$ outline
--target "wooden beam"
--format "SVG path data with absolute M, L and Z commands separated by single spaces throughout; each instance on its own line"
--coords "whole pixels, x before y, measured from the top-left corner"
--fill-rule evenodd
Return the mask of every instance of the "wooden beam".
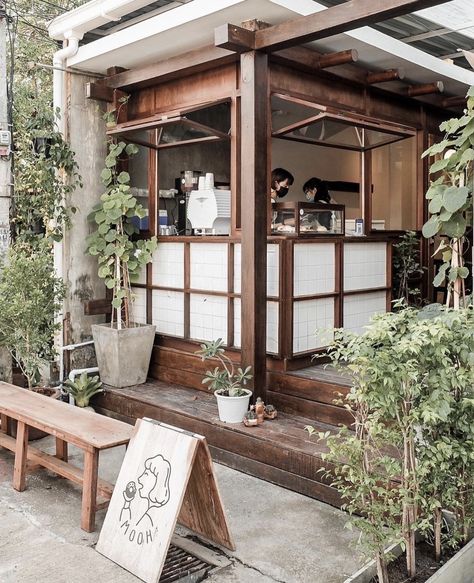
M 157 83 L 177 79 L 188 73 L 197 73 L 230 63 L 235 62 L 238 58 L 236 54 L 223 49 L 218 48 L 213 45 L 209 45 L 182 54 L 144 67 L 115 74 L 107 78 L 105 82 L 110 88 L 136 89 L 148 87 Z
M 320 63 L 324 55 L 310 48 L 299 46 L 293 47 L 274 52 L 269 55 L 271 61 L 304 71 L 311 74 L 321 69 Z M 350 64 L 342 65 L 338 70 L 338 74 L 343 73 L 343 78 L 351 80 L 361 84 L 365 84 L 367 74 L 365 70 Z
M 111 103 L 114 101 L 114 93 L 113 89 L 104 84 L 100 84 L 95 82 L 91 82 L 86 84 L 86 98 L 88 99 L 106 102 Z
M 358 53 L 356 49 L 352 49 L 326 54 L 321 56 L 319 60 L 319 68 L 323 69 L 326 68 L 356 62 L 358 59 Z
M 264 29 L 256 31 L 254 48 L 249 42 L 247 51 L 251 49 L 274 51 L 293 46 L 306 43 L 346 32 L 362 26 L 370 25 L 387 19 L 396 17 L 444 3 L 447 0 L 351 0 L 342 4 L 317 13 L 301 17 Z
M 216 28 L 214 36 L 215 42 L 215 46 L 224 49 L 238 53 L 246 52 L 252 49 L 255 43 L 255 32 L 246 28 L 227 23 Z
M 442 106 L 446 108 L 453 108 L 464 107 L 466 104 L 467 99 L 466 97 L 456 96 L 446 97 L 442 102 Z
M 267 171 L 268 159 L 268 120 L 269 106 L 268 56 L 264 53 L 252 51 L 243 53 L 240 58 L 241 80 L 241 159 L 246 162 L 241 164 L 241 206 L 243 210 L 241 218 L 242 236 L 241 333 L 241 367 L 252 366 L 254 396 L 265 397 L 266 371 L 266 300 L 267 212 L 270 191 L 269 176 Z
M 439 81 L 438 82 L 427 84 L 412 86 L 408 87 L 407 92 L 408 96 L 414 97 L 431 94 L 441 93 L 444 91 L 444 87 L 443 82 Z
M 395 80 L 403 80 L 405 76 L 405 73 L 403 69 L 391 69 L 389 70 L 369 73 L 366 80 L 368 84 L 375 84 L 387 82 Z

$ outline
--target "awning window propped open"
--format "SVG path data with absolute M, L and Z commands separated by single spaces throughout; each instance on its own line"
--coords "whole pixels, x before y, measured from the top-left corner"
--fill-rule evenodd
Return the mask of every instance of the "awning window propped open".
M 329 107 L 316 104 L 296 98 L 275 94 L 272 98 L 272 136 L 284 139 L 324 146 L 360 151 L 364 151 L 389 144 L 416 134 L 412 128 L 386 122 L 382 122 L 368 117 L 347 112 L 342 112 Z
M 169 113 L 157 115 L 137 121 L 132 121 L 119 124 L 107 131 L 108 135 L 117 136 L 127 141 L 154 149 L 159 149 L 205 142 L 211 142 L 229 139 L 231 123 L 230 118 L 230 105 L 228 100 L 224 102 L 214 103 L 183 111 L 174 111 Z

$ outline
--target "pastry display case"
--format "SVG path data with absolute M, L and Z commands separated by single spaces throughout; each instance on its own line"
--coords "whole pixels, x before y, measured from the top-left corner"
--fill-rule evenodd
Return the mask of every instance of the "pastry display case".
M 319 203 L 295 202 L 272 203 L 271 230 L 272 234 L 280 234 L 302 236 L 329 235 L 344 235 L 345 216 L 343 205 Z

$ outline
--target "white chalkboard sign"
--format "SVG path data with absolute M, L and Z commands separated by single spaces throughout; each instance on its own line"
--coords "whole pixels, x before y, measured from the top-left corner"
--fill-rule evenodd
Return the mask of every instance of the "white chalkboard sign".
M 216 483 L 209 451 L 204 438 L 152 420 L 138 420 L 124 459 L 97 545 L 96 550 L 143 580 L 148 583 L 158 583 L 177 520 L 211 541 L 233 549 L 234 545 L 228 529 Z

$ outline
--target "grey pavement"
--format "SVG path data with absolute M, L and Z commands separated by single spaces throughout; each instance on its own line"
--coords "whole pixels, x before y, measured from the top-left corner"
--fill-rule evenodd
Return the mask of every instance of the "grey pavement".
M 237 550 L 233 552 L 211 547 L 212 554 L 220 558 L 220 563 L 227 565 L 216 570 L 206 581 L 214 583 L 341 583 L 360 566 L 357 552 L 350 544 L 357 535 L 343 527 L 348 518 L 342 512 L 327 505 L 220 465 L 215 464 L 216 474 Z M 80 529 L 81 492 L 78 486 L 45 470 L 39 470 L 27 476 L 27 489 L 21 493 L 14 491 L 11 485 L 13 455 L 0 448 L 0 583 L 89 583 L 94 580 L 103 583 L 139 583 L 138 579 L 96 552 L 94 548 L 105 512 L 97 513 L 97 532 L 89 534 Z M 123 447 L 101 453 L 100 476 L 112 482 L 116 480 L 125 451 Z M 70 447 L 71 462 L 82 466 L 82 455 L 79 449 Z M 50 437 L 35 443 L 44 450 L 51 450 L 53 442 Z M 177 534 L 195 541 L 184 528 L 178 527 Z

